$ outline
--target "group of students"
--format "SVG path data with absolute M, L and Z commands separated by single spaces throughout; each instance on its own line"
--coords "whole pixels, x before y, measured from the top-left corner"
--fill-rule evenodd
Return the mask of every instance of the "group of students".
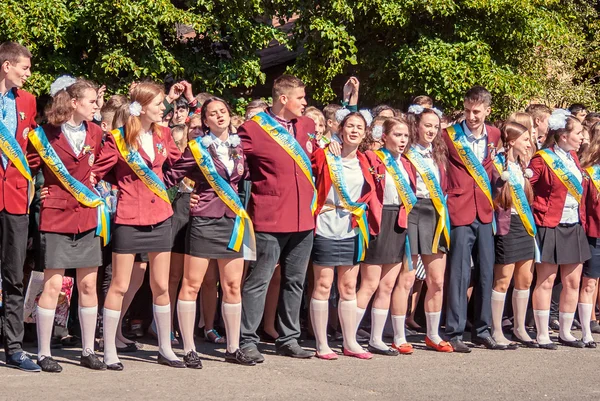
M 50 344 L 55 309 L 66 269 L 76 269 L 82 342 L 81 365 L 96 370 L 123 370 L 118 354 L 136 345 L 124 342 L 120 330 L 138 254 L 147 254 L 158 345 L 158 363 L 177 368 L 203 368 L 194 343 L 197 298 L 210 262 L 217 261 L 223 295 L 222 310 L 227 342 L 225 360 L 247 366 L 265 361 L 257 346 L 267 291 L 276 267 L 281 275 L 276 317 L 278 335 L 275 344 L 277 354 L 298 358 L 338 359 L 328 344 L 329 301 L 333 283 L 337 282 L 344 355 L 366 360 L 381 355 L 412 354 L 405 332 L 408 301 L 418 263 L 422 263 L 426 274 L 426 347 L 441 352 L 471 352 L 462 339 L 467 319 L 467 291 L 474 275 L 474 313 L 471 342 L 497 351 L 525 347 L 556 349 L 548 334 L 551 292 L 559 267 L 563 286 L 560 301 L 560 343 L 566 346 L 596 348 L 589 328 L 600 269 L 600 135 L 593 135 L 600 125 L 590 127 L 590 142 L 580 160 L 576 154 L 583 142 L 583 123 L 562 108 L 525 120 L 513 116 L 499 128 L 486 124 L 492 101 L 489 91 L 476 85 L 464 97 L 464 121 L 447 126 L 441 112 L 425 97 L 399 117 L 379 112 L 379 128 L 368 113 L 356 111 L 358 81 L 353 77 L 344 89 L 345 108 L 337 111 L 339 120 L 328 135 L 306 114 L 305 84 L 294 76 L 282 75 L 273 84 L 273 106 L 255 111 L 234 133 L 231 110 L 225 100 L 212 96 L 200 105 L 199 125 L 189 131 L 187 146 L 181 148 L 164 122 L 165 88 L 153 82 L 139 82 L 103 128 L 92 122 L 98 110 L 98 89 L 90 80 L 61 77 L 51 87 L 52 100 L 45 112 L 46 125 L 37 126 L 35 97 L 20 89 L 30 75 L 31 53 L 18 43 L 0 44 L 1 151 L 0 200 L 1 267 L 4 303 L 3 328 L 7 365 L 29 371 L 61 372 L 62 368 L 51 355 Z M 40 222 L 45 285 L 36 310 L 38 342 L 37 365 L 23 351 L 23 266 L 27 239 L 28 209 L 33 190 L 33 178 L 40 169 L 44 178 Z M 112 251 L 112 277 L 103 307 L 103 360 L 96 355 L 93 345 L 98 312 L 97 272 L 102 263 L 102 247 L 110 244 Z M 300 312 L 308 269 L 310 318 L 316 341 L 316 353 L 300 347 Z M 166 189 L 182 184 L 193 195 L 179 198 L 187 225 L 182 236 Z M 502 333 L 502 318 L 507 290 L 514 277 L 512 342 Z M 169 287 L 171 253 L 176 245 L 183 255 L 183 272 L 179 290 Z M 109 204 L 93 190 L 102 179 L 118 187 L 115 216 L 111 218 Z M 371 301 L 371 336 L 367 350 L 357 343 L 356 332 Z M 524 324 L 535 267 L 537 277 L 532 299 L 538 338 L 531 339 Z M 181 361 L 171 346 L 172 319 L 175 309 L 185 356 Z M 570 331 L 578 307 L 584 337 L 579 341 Z M 383 340 L 383 331 L 390 311 L 394 337 L 390 348 Z M 240 181 L 252 182 L 246 208 L 237 192 Z M 446 342 L 439 333 L 444 298 Z M 543 147 L 538 151 L 538 138 L 548 134 Z

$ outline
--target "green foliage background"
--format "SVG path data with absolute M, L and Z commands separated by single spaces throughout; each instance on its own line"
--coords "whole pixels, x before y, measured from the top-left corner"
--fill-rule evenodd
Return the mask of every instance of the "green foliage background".
M 46 93 L 55 76 L 65 73 L 87 77 L 108 86 L 110 91 L 125 91 L 131 81 L 146 78 L 163 80 L 168 74 L 191 81 L 196 91 L 209 91 L 229 98 L 241 107 L 247 100 L 248 89 L 266 82 L 257 52 L 275 40 L 293 49 L 301 49 L 300 57 L 288 69 L 304 79 L 314 100 L 320 103 L 334 101 L 340 92 L 340 77 L 355 73 L 361 80 L 361 105 L 372 105 L 383 102 L 405 108 L 413 95 L 428 94 L 447 110 L 461 109 L 462 93 L 475 83 L 486 86 L 495 96 L 495 116 L 502 116 L 527 105 L 532 99 L 554 106 L 565 106 L 573 102 L 582 102 L 592 109 L 599 107 L 598 72 L 600 65 L 600 39 L 597 3 L 592 1 L 534 0 L 234 0 L 215 1 L 211 0 L 3 0 L 0 6 L 0 19 L 6 22 L 0 33 L 0 41 L 15 40 L 27 46 L 34 54 L 34 74 L 28 83 L 28 89 L 37 94 Z M 292 32 L 284 33 L 270 25 L 273 15 L 283 23 L 297 17 Z M 190 25 L 198 35 L 184 42 L 177 35 L 177 24 Z

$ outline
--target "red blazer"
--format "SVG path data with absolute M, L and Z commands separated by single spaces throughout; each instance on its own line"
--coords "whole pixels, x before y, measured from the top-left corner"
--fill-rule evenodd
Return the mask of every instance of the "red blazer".
M 585 179 L 583 185 L 588 187 L 586 188 L 587 194 L 585 200 L 585 204 L 586 218 L 584 227 L 588 236 L 595 238 L 600 238 L 600 195 L 591 179 Z
M 250 179 L 252 183 L 248 212 L 252 219 L 256 231 L 261 232 L 288 233 L 314 230 L 314 219 L 311 213 L 311 207 L 314 191 L 310 182 L 292 158 L 254 121 L 248 120 L 237 129 L 241 140 L 248 167 Z M 314 121 L 307 117 L 301 117 L 292 120 L 295 138 L 310 158 L 315 145 L 311 137 L 315 130 Z
M 460 158 L 446 130 L 443 130 L 442 136 L 446 143 L 449 153 L 447 171 L 447 204 L 450 216 L 452 226 L 464 226 L 472 224 L 477 217 L 482 223 L 487 224 L 492 222 L 494 211 L 488 199 L 471 176 Z M 500 139 L 500 131 L 496 128 L 486 124 L 488 149 L 486 156 L 482 163 L 490 179 L 493 167 L 491 155 L 489 148 L 491 147 L 495 149 Z
M 0 211 L 6 210 L 7 213 L 19 215 L 26 214 L 28 209 L 28 182 L 17 169 L 9 159 L 6 170 L 0 164 Z M 37 126 L 35 121 L 36 111 L 36 101 L 34 96 L 29 93 L 19 89 L 11 89 L 15 92 L 15 96 L 17 115 L 17 122 L 16 139 L 24 153 L 26 155 L 28 140 L 28 132 Z
M 82 205 L 67 191 L 54 174 L 42 161 L 32 144 L 28 144 L 28 152 L 30 159 L 30 169 L 35 170 L 41 167 L 44 177 L 44 187 L 48 188 L 49 194 L 42 202 L 40 216 L 40 231 L 49 232 L 71 234 L 81 233 L 96 228 L 97 224 L 97 208 L 89 208 Z M 60 127 L 47 124 L 43 127 L 49 142 L 71 175 L 76 179 L 91 189 L 90 177 L 94 161 L 100 152 L 102 136 L 102 130 L 96 125 L 92 123 L 86 123 L 87 132 L 85 141 L 85 145 L 91 147 L 89 152 L 82 151 L 79 156 L 75 154 L 66 137 L 61 131 Z
M 367 217 L 370 233 L 376 236 L 379 232 L 381 217 L 381 203 L 377 200 L 375 179 L 374 179 L 369 160 L 363 153 L 358 152 L 357 155 L 361 169 L 365 179 L 361 196 L 356 202 L 366 203 L 368 207 L 367 212 Z M 323 149 L 317 148 L 313 155 L 313 172 L 318 193 L 317 202 L 317 209 L 314 217 L 315 221 L 324 206 L 327 196 L 332 186 L 329 169 L 326 160 L 325 154 Z M 357 227 L 356 219 L 352 215 L 352 224 L 353 228 Z
M 115 223 L 124 225 L 139 226 L 153 225 L 164 221 L 173 215 L 172 205 L 166 202 L 154 194 L 137 176 L 125 161 L 118 150 L 112 135 L 108 134 L 104 145 L 92 170 L 100 181 L 109 171 L 113 170 L 115 179 L 119 188 Z M 153 135 L 155 150 L 155 157 L 153 162 L 140 146 L 138 151 L 146 163 L 159 178 L 163 181 L 163 165 L 166 163 L 171 166 L 182 156 L 173 139 L 169 128 L 163 127 L 161 137 Z M 163 150 L 159 151 L 160 146 Z
M 534 195 L 534 199 L 532 207 L 536 225 L 544 227 L 554 228 L 559 224 L 562 214 L 568 190 L 546 163 L 538 153 L 532 159 L 530 163 L 529 168 L 533 171 L 533 175 L 530 180 L 533 188 Z M 579 208 L 580 221 L 585 228 L 586 216 L 585 208 L 588 185 L 584 182 L 582 185 L 584 190 Z M 571 152 L 575 162 L 580 169 L 579 161 L 575 152 Z M 585 173 L 582 171 L 585 181 Z M 554 147 L 549 148 L 554 150 Z
M 365 152 L 365 156 L 373 168 L 375 176 L 376 196 L 372 198 L 377 201 L 378 205 L 377 207 L 370 208 L 372 213 L 378 212 L 378 219 L 380 222 L 382 215 L 385 184 L 385 177 L 387 173 L 385 165 L 377 155 L 372 151 L 369 150 Z M 411 188 L 414 193 L 416 190 L 416 176 L 414 170 L 411 169 L 411 163 L 406 158 L 402 157 L 401 161 L 404 168 L 407 172 L 409 177 Z M 398 225 L 403 228 L 407 228 L 407 214 L 404 206 L 401 202 L 398 218 Z

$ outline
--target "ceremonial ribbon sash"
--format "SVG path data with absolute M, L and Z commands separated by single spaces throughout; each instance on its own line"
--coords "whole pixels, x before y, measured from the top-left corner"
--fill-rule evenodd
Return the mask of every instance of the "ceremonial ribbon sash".
M 343 167 L 340 156 L 335 156 L 328 149 L 325 154 L 332 184 L 339 197 L 343 208 L 350 212 L 356 219 L 358 227 L 358 261 L 363 261 L 365 256 L 366 250 L 369 244 L 369 232 L 366 212 L 367 208 L 367 204 L 352 201 L 348 192 L 346 183 L 343 172 Z
M 125 161 L 137 176 L 146 186 L 150 190 L 164 201 L 170 204 L 170 202 L 164 182 L 148 166 L 141 156 L 138 151 L 129 148 L 125 142 L 123 128 L 119 128 L 111 132 L 119 152 Z
M 469 173 L 488 200 L 493 211 L 494 208 L 494 203 L 492 197 L 492 193 L 491 184 L 487 172 L 470 147 L 467 141 L 466 136 L 460 124 L 456 124 L 447 128 L 450 139 L 459 156 Z M 494 234 L 495 234 L 496 230 L 495 218 L 493 217 L 492 225 Z
M 541 262 L 541 256 L 536 236 L 537 232 L 537 229 L 531 208 L 527 199 L 524 188 L 514 174 L 509 171 L 509 180 L 508 180 L 511 196 L 512 204 L 521 220 L 528 234 L 534 238 L 535 250 L 535 262 L 537 263 Z M 505 160 L 505 155 L 501 153 L 495 157 L 493 163 L 499 174 L 502 174 L 504 170 Z
M 96 235 L 102 237 L 105 247 L 110 240 L 110 213 L 109 208 L 105 200 L 71 175 L 49 142 L 45 133 L 42 127 L 39 127 L 34 130 L 29 132 L 28 136 L 31 143 L 34 147 L 42 160 L 63 186 L 79 203 L 86 207 L 97 209 L 97 222 Z
M 278 145 L 282 147 L 287 154 L 294 160 L 312 186 L 314 192 L 311 204 L 311 211 L 313 216 L 317 208 L 317 190 L 314 184 L 312 173 L 311 162 L 305 152 L 297 141 L 285 128 L 266 112 L 260 112 L 251 119 L 256 122 Z
M 588 174 L 598 193 L 600 194 L 600 166 L 597 164 L 594 165 L 589 167 L 585 169 Z
M 35 192 L 34 184 L 33 180 L 26 157 L 16 139 L 14 135 L 12 135 L 4 123 L 0 120 L 0 149 L 4 154 L 13 164 L 21 174 L 28 182 L 28 198 L 27 211 L 29 214 L 29 208 Z
M 200 170 L 211 187 L 222 201 L 236 214 L 236 217 L 228 248 L 238 253 L 243 243 L 244 260 L 256 260 L 256 244 L 253 224 L 240 199 L 238 194 L 226 180 L 217 172 L 211 155 L 206 147 L 201 143 L 201 137 L 197 137 L 188 144 L 190 150 Z
M 411 146 L 405 154 L 408 160 L 413 164 L 423 180 L 429 192 L 433 204 L 439 216 L 438 221 L 433 240 L 432 249 L 432 253 L 437 253 L 442 232 L 443 232 L 447 246 L 450 247 L 450 220 L 445 195 L 444 195 L 439 182 L 433 170 L 427 163 L 422 155 Z
M 578 203 L 581 203 L 583 191 L 582 185 L 572 172 L 568 169 L 556 153 L 549 149 L 543 149 L 538 151 L 538 153 L 546 163 L 567 189 L 568 193 L 576 199 Z

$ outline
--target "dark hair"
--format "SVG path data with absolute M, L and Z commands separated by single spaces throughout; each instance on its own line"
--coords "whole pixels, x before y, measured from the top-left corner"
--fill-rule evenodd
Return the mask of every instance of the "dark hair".
M 600 163 L 600 122 L 596 122 L 589 130 L 590 138 L 590 142 L 588 147 L 584 151 L 581 157 L 581 167 L 586 168 L 598 163 Z
M 573 103 L 568 109 L 572 114 L 576 114 L 583 111 L 586 111 L 586 107 L 583 104 L 579 103 Z
M 583 122 L 582 123 L 586 128 L 591 129 L 591 128 L 596 122 L 600 121 L 600 113 L 593 112 L 589 112 L 586 116 Z
M 275 79 L 273 84 L 272 91 L 272 97 L 274 102 L 278 101 L 279 97 L 283 95 L 287 95 L 291 90 L 298 88 L 304 88 L 305 86 L 302 80 L 294 76 L 285 74 Z
M 210 131 L 209 127 L 205 124 L 206 116 L 206 110 L 208 105 L 214 102 L 220 102 L 224 104 L 227 110 L 230 117 L 230 124 L 229 129 L 231 133 L 232 129 L 231 122 L 232 113 L 231 109 L 227 102 L 220 98 L 213 96 L 205 101 L 201 110 L 201 116 L 202 130 L 206 135 Z
M 30 51 L 24 46 L 18 43 L 14 42 L 5 42 L 0 45 L 0 65 L 4 64 L 7 61 L 13 64 L 17 63 L 21 57 L 31 59 L 32 55 Z
M 339 124 L 339 132 L 341 135 L 341 132 L 347 123 L 349 119 L 353 117 L 357 117 L 361 119 L 364 123 L 365 137 L 368 130 L 368 125 L 364 116 L 359 112 L 352 112 L 345 116 L 345 117 Z
M 448 149 L 442 137 L 441 119 L 435 111 L 426 107 L 421 114 L 408 113 L 410 140 L 411 143 L 418 143 L 419 136 L 418 129 L 420 123 L 423 116 L 427 114 L 432 114 L 436 116 L 440 122 L 437 134 L 432 143 L 432 155 L 437 164 L 443 168 L 445 168 L 447 164 Z
M 184 108 L 189 109 L 189 104 L 187 100 L 185 97 L 181 96 L 175 100 L 174 105 L 174 109 Z
M 97 87 L 90 81 L 78 78 L 75 83 L 64 89 L 57 92 L 53 97 L 51 102 L 47 107 L 45 111 L 46 117 L 50 124 L 57 126 L 59 126 L 68 121 L 72 116 L 74 111 L 71 103 L 72 99 L 81 99 L 84 95 L 85 91 L 89 89 L 96 91 Z
M 469 89 L 466 93 L 464 99 L 465 103 L 467 101 L 475 104 L 482 103 L 487 107 L 491 106 L 492 102 L 492 95 L 487 89 L 482 86 L 476 85 Z
M 337 104 L 328 104 L 328 105 L 324 107 L 323 111 L 326 121 L 329 120 L 337 121 L 336 116 L 336 112 L 341 109 L 342 109 L 342 106 Z
M 555 130 L 549 129 L 548 134 L 542 148 L 547 148 L 555 145 L 558 141 L 561 135 L 571 133 L 574 129 L 574 125 L 581 122 L 578 119 L 571 115 L 572 116 L 566 116 L 566 124 L 565 128 Z
M 262 99 L 254 99 L 248 103 L 245 110 L 247 113 L 250 109 L 259 108 L 266 109 L 270 106 Z
M 378 116 L 384 111 L 389 110 L 393 112 L 394 117 L 397 115 L 396 110 L 390 106 L 385 104 L 382 104 L 377 106 L 372 110 L 372 114 L 374 118 Z

